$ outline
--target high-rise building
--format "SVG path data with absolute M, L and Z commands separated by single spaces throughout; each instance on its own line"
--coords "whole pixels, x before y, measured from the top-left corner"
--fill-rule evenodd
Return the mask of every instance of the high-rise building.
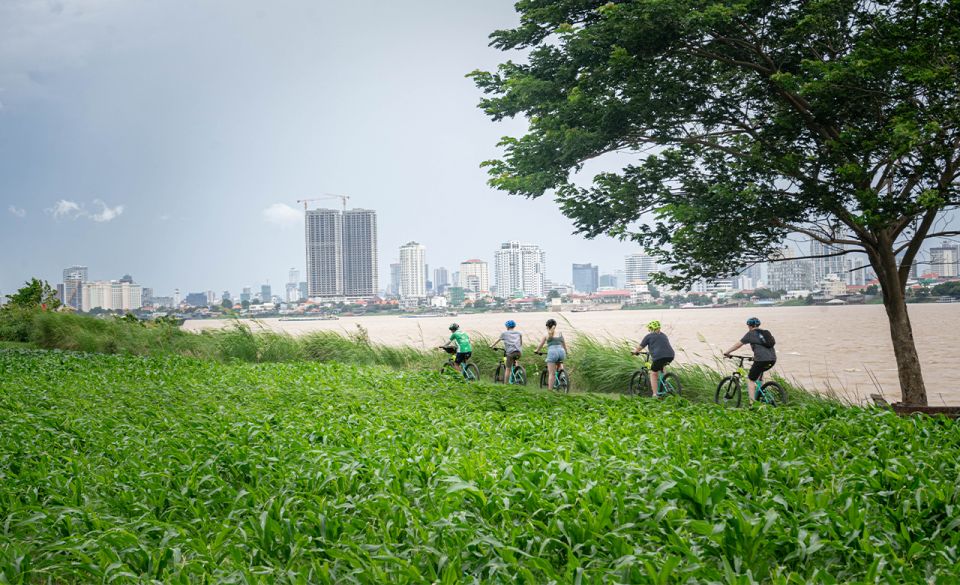
M 263 303 L 267 303 L 271 302 L 272 298 L 272 287 L 268 284 L 261 285 L 260 298 Z
M 300 272 L 298 269 L 291 267 L 288 272 L 288 283 L 292 283 L 296 284 L 300 282 Z
M 403 299 L 418 298 L 426 297 L 425 258 L 425 247 L 417 242 L 409 242 L 400 248 L 399 296 Z
M 218 303 L 217 294 L 213 291 L 209 289 L 206 293 L 206 299 L 207 305 L 214 305 Z
M 439 294 L 443 294 L 450 283 L 447 269 L 443 267 L 439 267 L 434 270 L 434 275 L 433 282 L 435 291 Z
M 490 292 L 489 275 L 488 263 L 478 259 L 470 259 L 461 263 L 460 265 L 458 286 L 468 292 L 485 294 Z
M 85 282 L 83 286 L 81 311 L 88 312 L 94 309 L 133 311 L 142 307 L 142 290 L 140 285 L 128 282 L 115 281 L 108 281 Z
M 141 290 L 141 301 L 143 306 L 154 306 L 154 292 L 153 288 L 143 287 Z
M 223 301 L 228 302 L 232 302 L 232 296 L 229 290 L 224 290 L 221 296 L 222 300 Z
M 523 244 L 517 241 L 510 241 L 502 244 L 500 249 L 495 252 L 495 267 L 497 292 L 498 296 L 505 298 L 517 296 L 544 297 L 545 265 L 545 254 L 537 245 Z M 463 282 L 463 274 L 460 281 Z
M 865 285 L 867 278 L 867 265 L 864 257 L 855 255 L 848 255 L 844 260 L 844 266 L 845 274 L 840 277 L 845 280 L 847 286 L 861 286 Z
M 604 274 L 599 276 L 598 287 L 609 288 L 618 288 L 618 280 L 616 276 L 612 274 Z
M 816 240 L 810 240 L 810 253 L 813 269 L 813 278 L 814 282 L 819 283 L 825 280 L 827 276 L 833 274 L 845 280 L 846 279 L 844 258 L 845 260 L 844 247 L 841 245 L 832 245 L 824 244 Z
M 624 285 L 629 285 L 641 281 L 646 282 L 650 280 L 650 274 L 657 271 L 657 264 L 654 258 L 648 254 L 644 253 L 635 253 L 625 256 L 625 281 Z
M 83 284 L 88 281 L 88 268 L 85 266 L 75 265 L 63 270 L 63 291 L 61 300 L 63 304 L 78 310 L 82 310 L 82 296 Z
M 929 248 L 930 264 L 929 272 L 935 273 L 941 277 L 955 277 L 960 275 L 960 245 L 943 242 L 940 246 Z
M 193 293 L 188 293 L 184 301 L 188 306 L 197 307 L 202 307 L 207 306 L 207 294 L 200 292 L 195 292 Z
M 343 212 L 343 296 L 350 298 L 371 298 L 377 294 L 379 286 L 378 270 L 377 237 L 377 216 L 375 210 L 353 209 Z
M 400 286 L 400 262 L 390 264 L 390 283 L 388 291 L 388 295 L 395 296 L 399 296 Z
M 325 209 L 307 210 L 305 217 L 306 243 L 306 268 L 309 293 L 309 298 L 334 298 L 343 296 L 343 216 L 339 210 Z
M 310 298 L 369 298 L 376 295 L 378 287 L 377 232 L 377 216 L 374 210 L 356 209 L 344 211 L 326 209 L 307 210 L 306 217 L 306 244 L 308 289 Z
M 596 292 L 599 285 L 599 279 L 598 266 L 591 264 L 580 264 L 574 263 L 572 266 L 572 281 L 574 289 L 578 292 L 585 293 L 592 293 Z
M 253 299 L 251 287 L 243 287 L 240 297 L 240 303 L 246 302 L 250 303 L 249 302 Z
M 812 290 L 816 282 L 813 277 L 814 271 L 813 263 L 808 259 L 799 259 L 794 249 L 790 247 L 785 247 L 771 257 L 771 261 L 768 268 L 767 288 L 773 290 L 795 291 L 802 290 Z
M 305 281 L 301 281 L 299 284 L 299 301 L 303 301 L 309 299 L 309 284 Z

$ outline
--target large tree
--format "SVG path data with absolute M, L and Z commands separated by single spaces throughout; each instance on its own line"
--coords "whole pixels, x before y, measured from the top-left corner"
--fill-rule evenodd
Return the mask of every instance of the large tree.
M 957 234 L 942 218 L 959 203 L 960 150 L 960 5 L 950 1 L 819 0 L 797 1 L 642 0 L 611 2 L 584 0 L 520 0 L 516 5 L 521 25 L 491 34 L 494 47 L 524 53 L 522 62 L 507 61 L 494 72 L 473 72 L 474 80 L 486 95 L 480 106 L 495 120 L 522 115 L 529 123 L 524 136 L 503 138 L 504 158 L 487 162 L 494 187 L 531 198 L 552 192 L 578 232 L 590 238 L 602 234 L 635 241 L 675 268 L 674 284 L 732 275 L 750 264 L 768 260 L 793 233 L 833 246 L 824 255 L 866 253 L 882 287 L 904 402 L 924 405 L 927 399 L 903 291 L 924 238 Z M 607 156 L 601 165 L 622 170 L 595 174 L 591 181 L 574 181 L 586 163 Z

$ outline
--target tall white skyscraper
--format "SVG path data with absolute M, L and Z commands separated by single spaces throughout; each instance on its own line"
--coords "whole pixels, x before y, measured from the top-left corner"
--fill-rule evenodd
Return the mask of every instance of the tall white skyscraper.
M 311 298 L 369 298 L 377 295 L 378 283 L 377 240 L 377 221 L 376 212 L 372 210 L 358 209 L 343 211 L 327 209 L 307 210 L 305 227 L 308 293 Z
M 82 298 L 83 284 L 88 281 L 88 268 L 85 266 L 75 265 L 63 270 L 63 290 L 61 302 L 66 305 L 78 310 L 82 310 Z
M 497 292 L 498 297 L 506 298 L 517 296 L 544 297 L 545 254 L 538 246 L 530 244 L 523 244 L 517 241 L 511 241 L 502 244 L 500 249 L 495 252 L 495 268 Z M 462 273 L 459 280 L 464 281 Z
M 625 286 L 638 281 L 649 281 L 651 272 L 657 272 L 657 265 L 655 259 L 651 256 L 645 253 L 636 253 L 625 256 Z
M 831 255 L 844 251 L 843 245 L 827 245 L 815 240 L 810 240 L 810 254 L 813 267 L 813 278 L 815 283 L 819 283 L 825 279 L 828 275 L 833 274 L 837 275 L 840 279 L 846 281 L 845 259 L 845 255 Z
M 960 268 L 960 245 L 947 243 L 949 242 L 945 241 L 939 246 L 930 248 L 929 252 L 930 260 L 930 266 L 928 271 L 936 274 L 942 277 L 956 277 Z
M 480 293 L 489 293 L 490 291 L 488 262 L 477 259 L 471 259 L 463 262 L 460 265 L 458 286 L 469 292 Z
M 410 242 L 400 247 L 399 258 L 400 271 L 399 278 L 399 296 L 405 299 L 426 297 L 425 256 L 425 247 L 417 242 Z

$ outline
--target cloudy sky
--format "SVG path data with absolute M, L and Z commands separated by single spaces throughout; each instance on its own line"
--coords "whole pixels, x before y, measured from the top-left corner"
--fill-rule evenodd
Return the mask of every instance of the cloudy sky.
M 492 123 L 475 107 L 481 94 L 464 75 L 475 68 L 492 69 L 505 55 L 487 46 L 489 32 L 518 23 L 510 0 L 326 1 L 322 0 L 3 0 L 0 4 L 0 291 L 7 294 L 32 275 L 59 282 L 62 269 L 74 263 L 88 265 L 92 279 L 115 279 L 127 273 L 159 294 L 208 290 L 239 292 L 241 286 L 285 282 L 288 268 L 304 266 L 302 211 L 295 200 L 330 193 L 349 194 L 351 206 L 375 209 L 379 214 L 381 286 L 400 245 L 413 239 L 426 245 L 429 265 L 453 268 L 464 259 L 477 257 L 491 261 L 500 242 L 515 238 L 539 244 L 547 251 L 548 278 L 569 282 L 571 262 L 599 262 L 602 272 L 620 268 L 632 246 L 611 240 L 582 241 L 548 198 L 530 201 L 491 190 L 479 162 L 495 156 L 498 137 L 523 132 L 522 122 Z

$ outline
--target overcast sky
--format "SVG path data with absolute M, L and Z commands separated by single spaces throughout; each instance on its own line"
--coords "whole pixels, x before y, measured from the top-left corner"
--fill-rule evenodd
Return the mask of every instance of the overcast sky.
M 499 136 L 523 132 L 522 122 L 491 123 L 476 106 L 481 94 L 464 74 L 476 68 L 493 69 L 506 55 L 488 47 L 488 33 L 518 23 L 511 0 L 413 0 L 409 1 L 231 0 L 1 0 L 0 5 L 0 292 L 9 293 L 32 275 L 59 282 L 63 268 L 75 263 L 89 266 L 91 279 L 116 279 L 127 273 L 159 294 L 228 289 L 236 294 L 243 285 L 284 284 L 288 268 L 305 264 L 302 217 L 296 200 L 326 193 L 348 194 L 352 206 L 379 211 L 380 285 L 386 285 L 400 245 L 413 239 L 426 245 L 428 264 L 453 270 L 465 258 L 490 260 L 502 240 L 518 239 L 541 245 L 547 253 L 547 277 L 569 282 L 571 262 L 597 262 L 604 273 L 623 267 L 623 256 L 636 248 L 610 239 L 587 241 L 571 234 L 572 226 L 548 197 L 533 202 L 489 189 L 480 161 L 496 156 Z

